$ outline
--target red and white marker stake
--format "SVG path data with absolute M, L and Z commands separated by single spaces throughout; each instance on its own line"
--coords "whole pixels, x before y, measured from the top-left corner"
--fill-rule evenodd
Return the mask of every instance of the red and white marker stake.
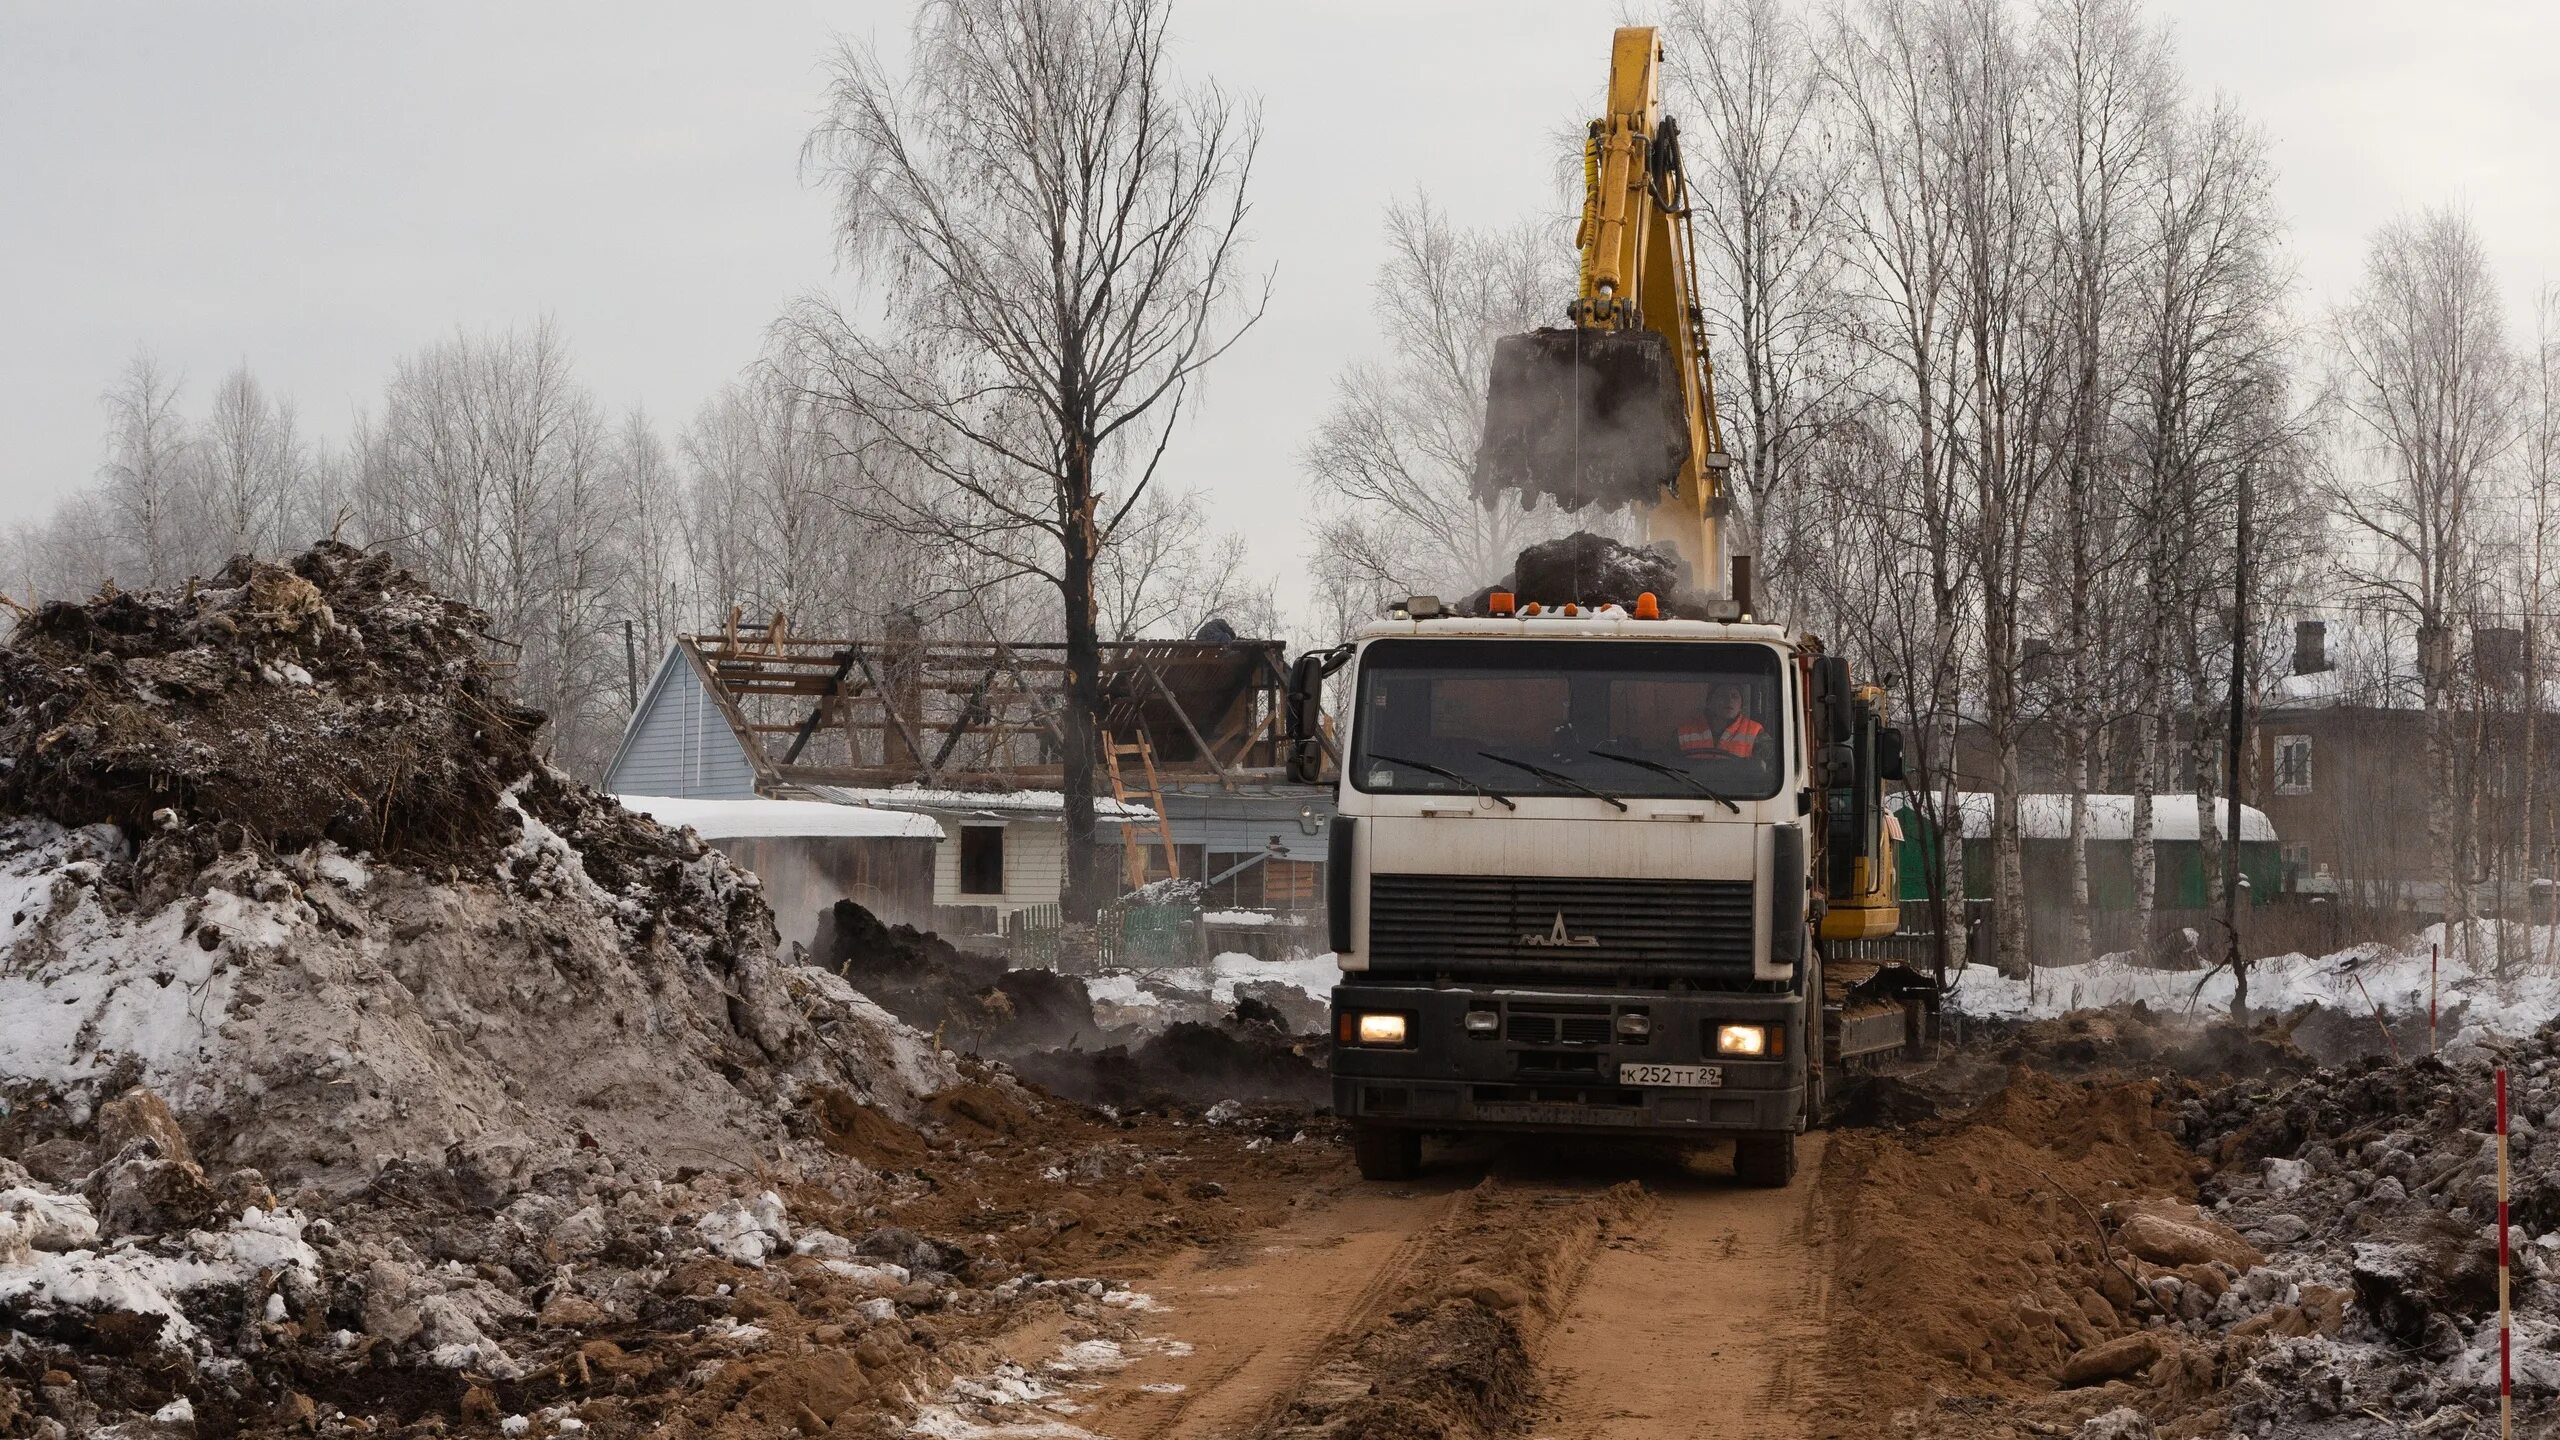
M 2496 1070 L 2498 1229 L 2498 1276 L 2500 1323 L 2500 1404 L 2502 1440 L 2511 1434 L 2511 1400 L 2512 1396 L 2508 1171 L 2508 1105 L 2506 1068 Z
M 2431 1056 L 2438 1052 L 2437 1032 L 2438 1028 L 2438 973 L 2441 948 L 2440 944 L 2431 944 L 2430 971 L 2429 1048 Z

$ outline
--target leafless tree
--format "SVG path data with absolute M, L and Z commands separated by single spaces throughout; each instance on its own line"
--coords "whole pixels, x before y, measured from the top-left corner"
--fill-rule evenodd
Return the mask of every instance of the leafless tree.
M 2374 235 L 2360 288 L 2331 318 L 2329 393 L 2345 418 L 2348 442 L 2365 464 L 2352 469 L 2333 497 L 2343 522 L 2362 541 L 2348 557 L 2349 574 L 2368 597 L 2393 609 L 2415 628 L 2430 764 L 2437 786 L 2428 819 L 2429 840 L 2440 860 L 2444 918 L 2467 938 L 2472 910 L 2456 796 L 2456 625 L 2472 611 L 2480 574 L 2476 510 L 2495 467 L 2519 439 L 2523 377 L 2507 334 L 2497 287 L 2469 216 L 2450 208 L 2394 220 Z
M 1214 87 L 1184 87 L 1169 60 L 1166 0 L 929 0 L 920 10 L 907 73 L 894 77 L 873 52 L 847 45 L 834 60 L 827 113 L 808 141 L 805 158 L 835 192 L 842 252 L 873 285 L 874 318 L 860 324 L 843 304 L 815 299 L 795 308 L 782 327 L 782 345 L 807 367 L 812 388 L 845 417 L 866 471 L 893 483 L 864 485 L 864 512 L 881 523 L 973 551 L 989 568 L 1046 579 L 1060 595 L 1068 675 L 1063 766 L 1070 919 L 1091 918 L 1104 874 L 1092 821 L 1099 682 L 1096 570 L 1118 529 L 1149 489 L 1175 416 L 1201 372 L 1259 317 L 1263 294 L 1241 268 L 1247 184 L 1260 133 L 1258 113 Z
M 225 377 L 215 391 L 198 446 L 202 480 L 202 502 L 209 525 L 230 553 L 270 553 L 291 542 L 287 532 L 297 494 L 303 486 L 307 462 L 291 402 L 272 399 L 244 364 Z
M 1957 422 L 1961 395 L 1952 147 L 1949 52 L 1932 13 L 1874 0 L 1835 17 L 1825 56 L 1856 196 L 1845 206 L 1844 285 L 1860 306 L 1854 337 L 1872 361 L 1859 396 L 1871 443 L 1851 445 L 1884 463 L 1833 467 L 1864 511 L 1888 522 L 1864 528 L 1898 557 L 1877 567 L 1877 579 L 1925 610 L 1925 623 L 1900 614 L 1874 631 L 1894 646 L 1873 658 L 1897 661 L 1918 811 L 1939 851 L 1927 889 L 1942 962 L 1948 964 L 1965 894 L 1957 754 L 1973 604 L 1968 498 L 1959 480 Z
M 113 547 L 107 560 L 127 585 L 160 586 L 187 574 L 197 538 L 187 482 L 193 441 L 178 407 L 179 381 L 146 352 L 135 355 L 105 399 L 108 416 L 108 457 L 102 475 L 100 498 Z
M 1341 605 L 1343 626 L 1378 617 L 1387 601 L 1418 593 L 1462 596 L 1506 573 L 1521 548 L 1598 519 L 1547 509 L 1524 511 L 1513 498 L 1481 504 L 1471 488 L 1492 346 L 1497 337 L 1557 322 L 1575 283 L 1569 235 L 1557 225 L 1534 221 L 1498 231 L 1463 231 L 1423 197 L 1390 205 L 1385 220 L 1388 255 L 1371 289 L 1388 348 L 1386 359 L 1356 362 L 1336 378 L 1332 403 L 1303 456 L 1322 505 L 1315 537 L 1324 587 Z
M 598 771 L 623 687 L 621 640 L 611 597 L 620 592 L 621 491 L 610 481 L 607 427 L 595 399 L 576 378 L 566 344 L 547 320 L 523 330 L 456 336 L 400 361 L 378 411 L 360 419 L 353 443 L 358 458 L 353 497 L 363 534 L 491 617 L 494 639 L 512 648 L 519 692 L 552 715 L 551 743 L 560 762 L 589 775 Z
M 2170 72 L 2162 37 L 2145 27 L 2132 0 L 2055 0 L 2037 17 L 2035 66 L 2044 90 L 2040 186 L 2055 257 L 2049 306 L 2067 386 L 2059 401 L 2059 458 L 2042 566 L 2031 563 L 2052 624 L 2049 721 L 2059 741 L 2070 806 L 2066 839 L 2072 958 L 2092 955 L 2087 805 L 2120 615 L 2118 577 L 2139 532 L 2121 502 L 2124 492 L 2114 441 L 2130 355 L 2124 338 L 2141 244 L 2138 221 L 2141 192 L 2152 175 Z
M 2153 796 L 2162 788 L 2163 763 L 2180 714 L 2208 691 L 2199 653 L 2186 641 L 2204 627 L 2229 585 L 2225 552 L 2239 466 L 2258 456 L 2272 439 L 2285 345 L 2276 325 L 2282 285 L 2271 256 L 2277 229 L 2263 142 L 2226 104 L 2180 110 L 2166 120 L 2155 178 L 2139 221 L 2146 235 L 2130 334 L 2135 352 L 2126 407 L 2127 487 L 2142 541 L 2133 567 L 2149 603 L 2131 648 L 2134 907 L 2138 936 L 2147 940 L 2158 895 Z M 2212 770 L 2191 754 L 2200 804 L 2209 802 Z M 2187 727 L 2193 744 L 2202 726 Z
M 1783 501 L 1800 489 L 1810 452 L 1824 428 L 1834 423 L 1853 375 L 1841 281 L 1842 214 L 1851 175 L 1832 130 L 1835 114 L 1808 35 L 1778 0 L 1681 0 L 1668 15 L 1674 103 L 1684 124 L 1685 171 L 1694 190 L 1703 304 L 1715 329 L 1720 415 L 1726 427 L 1743 535 L 1763 555 L 1774 598 L 1783 605 L 1787 587 L 1811 569 L 1789 557 L 1799 542 L 1809 551 L 1824 548 L 1818 533 L 1797 541 L 1787 529 Z

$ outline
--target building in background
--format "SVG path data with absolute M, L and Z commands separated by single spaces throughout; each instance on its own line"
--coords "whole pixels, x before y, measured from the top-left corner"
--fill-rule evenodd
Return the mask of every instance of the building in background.
M 893 619 L 878 639 L 801 639 L 781 618 L 675 640 L 649 680 L 604 777 L 614 793 L 687 799 L 797 799 L 919 814 L 941 824 L 931 908 L 936 926 L 958 933 L 993 933 L 1025 910 L 1058 904 L 1065 870 L 1058 715 L 1065 667 L 1055 644 L 927 641 L 912 620 Z M 1290 784 L 1284 768 L 1284 645 L 1279 641 L 1206 639 L 1105 644 L 1097 830 L 1124 890 L 1171 876 L 1203 883 L 1206 907 L 1313 916 L 1319 909 L 1332 787 Z

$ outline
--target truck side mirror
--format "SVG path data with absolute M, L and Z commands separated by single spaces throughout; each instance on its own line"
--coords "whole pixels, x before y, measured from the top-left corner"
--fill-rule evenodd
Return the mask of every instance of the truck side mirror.
M 1879 778 L 1889 782 L 1902 782 L 1905 778 L 1905 765 L 1903 735 L 1897 727 L 1882 727 L 1877 734 L 1877 761 Z
M 1853 696 L 1847 659 L 1836 656 L 1820 656 L 1813 660 L 1810 677 L 1813 717 L 1819 732 L 1818 741 L 1824 744 L 1847 744 L 1854 732 Z
M 1319 652 L 1300 655 L 1292 665 L 1286 699 L 1287 769 L 1290 781 L 1300 784 L 1320 783 L 1323 761 L 1323 685 L 1327 656 Z

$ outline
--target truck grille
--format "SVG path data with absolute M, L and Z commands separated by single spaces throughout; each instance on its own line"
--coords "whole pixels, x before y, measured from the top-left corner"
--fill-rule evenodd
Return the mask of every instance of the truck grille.
M 1712 975 L 1747 978 L 1751 974 L 1754 926 L 1752 885 L 1748 881 L 1381 874 L 1371 877 L 1368 960 L 1372 970 L 1472 971 L 1498 977 L 1593 974 Z
M 1608 1043 L 1611 1037 L 1612 1018 L 1605 1012 L 1591 1015 L 1577 1014 L 1524 1013 L 1516 1011 L 1508 1015 L 1505 1034 L 1508 1040 L 1519 1043 L 1545 1045 L 1550 1044 L 1599 1045 Z

